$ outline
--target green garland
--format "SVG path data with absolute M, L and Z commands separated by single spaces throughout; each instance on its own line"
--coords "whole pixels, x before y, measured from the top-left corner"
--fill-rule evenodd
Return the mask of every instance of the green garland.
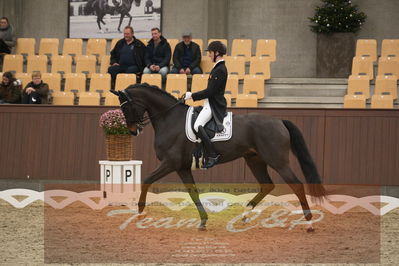
M 317 6 L 315 10 L 315 15 L 309 18 L 313 25 L 310 25 L 312 31 L 316 33 L 329 34 L 336 32 L 355 32 L 359 31 L 367 16 L 362 12 L 359 11 L 356 5 L 352 5 L 352 2 L 349 0 L 322 0 L 323 6 L 321 7 Z

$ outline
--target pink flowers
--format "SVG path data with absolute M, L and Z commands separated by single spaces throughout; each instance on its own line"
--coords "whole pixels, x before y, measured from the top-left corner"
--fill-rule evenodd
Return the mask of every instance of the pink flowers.
M 126 124 L 126 121 L 122 111 L 119 109 L 114 109 L 116 110 L 111 110 L 106 112 L 102 114 L 99 121 L 99 125 L 103 128 L 106 135 L 121 135 L 130 134 Z

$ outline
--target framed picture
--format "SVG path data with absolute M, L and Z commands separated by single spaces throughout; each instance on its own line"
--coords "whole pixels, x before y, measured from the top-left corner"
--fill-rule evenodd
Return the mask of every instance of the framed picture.
M 92 38 L 104 38 L 108 39 L 117 38 L 123 38 L 122 34 L 124 27 L 130 24 L 134 28 L 135 38 L 146 39 L 151 38 L 151 28 L 157 27 L 161 29 L 162 4 L 162 0 L 69 0 L 69 25 L 68 32 L 69 38 L 81 38 L 85 39 Z

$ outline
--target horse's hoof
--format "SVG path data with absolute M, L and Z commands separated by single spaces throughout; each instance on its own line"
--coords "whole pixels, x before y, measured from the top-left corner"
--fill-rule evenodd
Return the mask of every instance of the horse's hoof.
M 311 233 L 315 232 L 315 229 L 313 227 L 309 227 L 308 229 L 307 227 L 307 233 Z
M 143 212 L 144 213 L 140 213 L 137 215 L 137 219 L 142 219 L 146 218 L 147 214 Z
M 207 231 L 206 226 L 202 226 L 198 228 L 198 231 Z

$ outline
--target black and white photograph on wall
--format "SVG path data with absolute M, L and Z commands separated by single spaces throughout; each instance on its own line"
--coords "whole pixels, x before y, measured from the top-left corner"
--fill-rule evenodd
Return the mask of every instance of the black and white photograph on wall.
M 161 12 L 162 0 L 69 0 L 69 38 L 121 38 L 124 27 L 129 25 L 134 28 L 135 38 L 151 38 L 151 28 L 157 27 L 161 29 Z

